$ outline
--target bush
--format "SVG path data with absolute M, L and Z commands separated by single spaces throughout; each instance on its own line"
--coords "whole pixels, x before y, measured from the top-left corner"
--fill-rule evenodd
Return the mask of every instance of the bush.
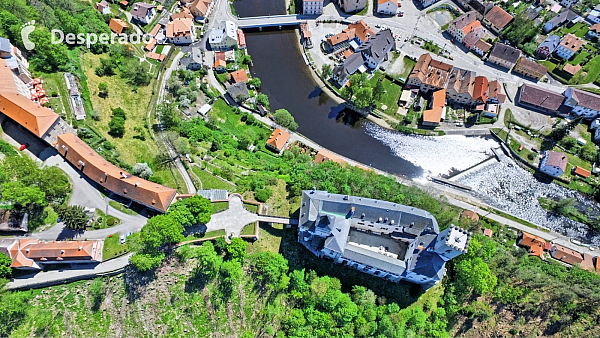
M 272 193 L 270 189 L 266 188 L 261 188 L 263 189 L 257 189 L 255 192 L 255 198 L 260 202 L 265 202 L 270 198 Z
M 107 226 L 112 226 L 116 224 L 117 222 L 117 220 L 113 217 L 109 217 L 106 222 Z

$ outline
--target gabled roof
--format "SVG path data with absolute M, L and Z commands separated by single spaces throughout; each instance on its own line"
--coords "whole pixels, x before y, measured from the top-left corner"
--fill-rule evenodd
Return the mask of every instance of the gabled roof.
M 511 46 L 506 45 L 501 43 L 496 43 L 489 57 L 495 57 L 515 65 L 521 54 L 520 50 L 517 49 Z
M 522 239 L 520 245 L 528 247 L 530 255 L 534 255 L 543 258 L 543 253 L 546 243 L 546 242 L 543 238 L 524 232 L 522 234 Z
M 149 10 L 156 7 L 152 4 L 144 3 L 134 3 L 130 12 L 133 16 L 144 17 L 146 17 Z
M 343 63 L 336 65 L 333 70 L 333 74 L 337 76 L 338 78 L 343 79 L 352 74 L 362 65 L 363 65 L 365 61 L 364 56 L 360 53 L 354 53 L 346 58 Z
M 475 79 L 474 87 L 473 92 L 473 100 L 477 100 L 483 102 L 484 104 L 487 100 L 488 83 L 488 79 L 486 77 L 482 76 L 477 76 Z
M 579 65 L 574 65 L 567 63 L 566 63 L 563 68 L 564 69 L 562 70 L 571 75 L 574 75 L 581 70 L 582 66 L 578 64 Z
M 319 162 L 333 161 L 339 163 L 346 163 L 345 161 L 336 155 L 327 151 L 323 149 L 320 149 L 315 157 L 314 162 L 320 163 Z
M 565 98 L 562 94 L 551 91 L 540 87 L 534 86 L 527 84 L 523 84 L 520 88 L 519 101 L 535 106 L 555 111 L 557 111 L 563 102 Z
M 229 77 L 230 81 L 234 83 L 244 82 L 248 82 L 248 77 L 246 71 L 243 69 L 239 69 L 239 70 L 232 72 Z
M 496 5 L 485 15 L 485 19 L 489 21 L 492 25 L 496 27 L 500 30 L 504 29 L 513 19 L 513 16 L 508 13 L 498 6 Z
M 475 43 L 474 47 L 478 48 L 479 49 L 484 53 L 488 51 L 492 46 L 491 44 L 487 42 L 482 39 L 480 39 Z
M 589 30 L 597 34 L 600 33 L 600 23 L 595 23 L 597 24 L 592 25 L 590 29 Z
M 475 74 L 474 72 L 454 67 L 450 75 L 447 87 L 447 89 L 450 93 L 463 94 L 469 94 L 472 98 L 473 94 Z
M 266 143 L 271 146 L 280 151 L 284 149 L 283 148 L 285 144 L 288 140 L 290 136 L 290 134 L 286 131 L 280 128 L 276 128 L 273 132 L 269 138 Z
M 574 52 L 576 52 L 585 44 L 585 40 L 579 38 L 574 35 L 569 33 L 562 40 L 560 44 L 560 46 L 561 46 L 570 50 Z
M 6 39 L 8 38 L 0 37 L 0 52 L 11 53 L 11 45 L 10 40 Z
M 451 70 L 452 70 L 453 66 L 433 59 L 429 53 L 421 55 L 411 73 L 409 78 L 418 78 L 422 83 L 442 88 L 445 87 Z
M 504 103 L 506 96 L 507 95 L 503 94 L 502 87 L 499 82 L 500 81 L 494 80 L 488 83 L 488 91 L 487 95 L 489 99 L 493 98 L 497 98 L 500 103 Z
M 591 255 L 586 253 L 582 253 L 583 259 L 580 265 L 583 269 L 590 271 L 595 271 L 594 263 L 593 261 L 594 256 Z
M 380 31 L 364 43 L 355 51 L 360 52 L 370 56 L 378 63 L 382 61 L 385 57 L 388 52 L 395 48 L 395 41 L 392 33 L 390 29 Z
M 231 97 L 235 99 L 236 100 L 241 100 L 241 101 L 245 100 L 249 98 L 249 92 L 245 83 L 243 82 L 239 82 L 234 84 L 226 86 L 227 87 L 227 91 Z
M 561 152 L 547 151 L 545 156 L 547 157 L 547 160 L 545 164 L 547 166 L 552 166 L 560 168 L 563 172 L 566 170 L 566 165 L 567 167 L 568 160 L 567 156 L 563 153 Z
M 58 135 L 58 150 L 65 158 L 68 161 L 90 179 L 96 183 L 117 194 L 159 211 L 165 212 L 173 201 L 177 193 L 174 189 L 157 184 L 132 175 L 110 163 L 99 155 L 87 144 L 72 133 Z
M 183 37 L 191 35 L 192 23 L 193 18 L 178 18 L 168 23 L 166 27 L 166 37 L 169 38 Z
M 581 176 L 585 178 L 588 178 L 591 174 L 591 172 L 590 171 L 583 168 L 579 166 L 576 166 L 573 171 L 576 174 Z
M 203 16 L 205 16 L 208 10 L 208 8 L 211 2 L 210 0 L 196 0 L 192 2 L 190 6 L 190 10 L 196 15 Z
M 151 36 L 156 37 L 156 36 L 160 30 L 162 26 L 160 24 L 156 24 L 150 33 Z
M 583 260 L 583 256 L 578 252 L 574 250 L 555 244 L 554 245 L 554 249 L 556 249 L 552 257 L 559 260 L 572 265 L 576 264 L 580 264 Z
M 374 36 L 376 33 L 372 28 L 361 19 L 361 20 L 355 22 L 348 25 L 348 29 L 353 29 L 356 37 L 362 42 L 363 42 L 367 41 L 370 37 Z
M 446 89 L 440 89 L 440 90 L 433 92 L 432 99 L 432 104 L 431 109 L 423 111 L 423 121 L 426 122 L 436 123 L 440 123 L 445 105 Z
M 59 115 L 47 108 L 41 106 L 23 95 L 4 90 L 4 88 L 0 88 L 0 111 L 7 116 L 36 135 L 41 138 L 55 123 L 59 119 Z M 0 58 L 0 68 L 6 67 L 1 64 L 4 60 Z M 0 71 L 0 75 L 4 76 L 5 72 Z M 9 73 L 10 79 L 14 77 Z
M 486 31 L 480 24 L 479 26 L 475 28 L 465 35 L 465 36 L 462 41 L 462 43 L 466 46 L 471 46 L 475 45 L 478 41 L 486 36 Z
M 532 72 L 537 72 L 543 75 L 547 74 L 548 68 L 543 65 L 529 59 L 525 57 L 521 57 L 515 66 L 521 68 L 526 69 Z
M 552 53 L 557 48 L 560 43 L 561 39 L 558 35 L 550 35 L 538 46 L 537 51 L 538 53 L 543 52 L 544 52 L 548 54 Z
M 572 88 L 573 92 L 573 98 L 578 101 L 577 105 L 586 108 L 598 111 L 600 111 L 600 95 L 582 90 L 574 88 Z
M 191 13 L 190 10 L 184 7 L 181 11 L 170 16 L 171 20 L 184 19 L 194 19 L 194 17 Z
M 381 5 L 391 1 L 391 2 L 397 6 L 398 3 L 397 0 L 378 0 L 378 4 Z
M 477 18 L 477 12 L 475 11 L 470 11 L 460 16 L 454 20 L 450 22 L 449 26 L 455 26 L 457 30 L 461 30 L 470 24 L 476 21 L 478 21 Z
M 116 18 L 112 18 L 109 23 L 109 27 L 113 32 L 117 34 L 121 34 L 123 30 L 124 29 L 128 27 L 128 24 L 122 20 Z

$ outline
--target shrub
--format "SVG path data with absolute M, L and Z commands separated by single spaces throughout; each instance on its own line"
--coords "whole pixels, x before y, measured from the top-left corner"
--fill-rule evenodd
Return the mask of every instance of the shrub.
M 263 189 L 257 189 L 255 192 L 255 197 L 258 201 L 262 202 L 266 202 L 271 196 L 272 193 L 270 189 L 266 188 L 261 188 Z

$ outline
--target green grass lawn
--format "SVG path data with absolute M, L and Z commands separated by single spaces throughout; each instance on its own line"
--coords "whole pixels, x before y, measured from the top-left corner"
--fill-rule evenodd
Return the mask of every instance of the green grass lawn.
M 241 232 L 241 235 L 254 235 L 255 233 L 255 231 L 256 223 L 254 222 L 246 225 Z
M 136 215 L 140 214 L 143 210 L 144 207 L 138 204 L 132 204 L 132 208 L 131 209 L 115 201 L 109 201 L 109 205 L 114 208 L 120 211 L 130 215 Z
M 69 95 L 63 73 L 59 72 L 55 73 L 44 73 L 40 75 L 43 81 L 44 89 L 47 95 L 50 99 L 50 103 L 49 107 L 64 118 L 69 122 L 73 122 L 75 118 L 71 111 L 69 104 Z M 55 97 L 51 97 L 53 93 L 57 93 L 59 96 Z
M 582 71 L 581 71 L 575 76 L 571 80 L 570 84 L 582 84 L 589 83 L 600 80 L 600 55 L 596 55 L 598 56 L 593 57 L 590 61 L 583 65 Z
M 228 183 L 223 181 L 207 172 L 195 166 L 192 166 L 192 170 L 198 177 L 201 180 L 203 189 L 224 189 L 232 192 L 235 188 L 234 186 Z
M 104 243 L 103 252 L 103 262 L 109 259 L 125 253 L 129 251 L 128 244 L 120 244 L 120 233 L 115 233 L 105 239 Z
M 115 226 L 121 223 L 120 219 L 111 215 L 106 215 L 102 210 L 98 209 L 96 209 L 96 221 L 95 221 L 91 223 L 91 227 L 94 229 L 103 229 Z
M 591 54 L 585 50 L 582 50 L 578 53 L 577 53 L 576 57 L 569 61 L 567 62 L 573 65 L 575 65 L 584 64 L 584 60 Z
M 225 230 L 221 230 L 223 229 L 219 230 L 211 231 L 205 233 L 203 236 L 199 236 L 191 235 L 187 236 L 184 238 L 184 242 L 187 241 L 198 239 L 208 238 L 221 236 L 225 236 L 226 234 Z
M 571 33 L 578 37 L 582 37 L 587 33 L 589 29 L 587 25 L 583 22 L 579 22 L 569 28 L 565 27 L 564 27 L 559 31 L 563 34 L 560 36 L 565 35 Z
M 416 64 L 416 61 L 414 61 L 411 59 L 405 56 L 403 59 L 404 65 L 404 69 L 402 73 L 398 76 L 406 79 L 407 79 Z
M 258 205 L 248 203 L 244 203 L 244 207 L 249 211 L 253 213 L 258 213 Z
M 374 75 L 368 82 L 371 87 L 374 88 L 377 82 L 381 80 L 383 84 L 385 91 L 381 98 L 376 104 L 377 108 L 383 111 L 387 114 L 392 115 L 396 113 L 398 109 L 398 101 L 402 92 L 402 87 L 393 82 L 387 78 L 385 78 L 383 72 L 377 71 Z M 386 109 L 382 109 L 382 105 L 386 105 Z
M 161 54 L 164 48 L 164 45 L 157 45 L 156 50 L 155 48 L 155 53 L 160 54 Z
M 225 202 L 215 202 L 211 203 L 212 211 L 213 215 L 215 213 L 217 213 L 228 209 L 229 206 L 229 202 L 227 201 L 223 201 Z

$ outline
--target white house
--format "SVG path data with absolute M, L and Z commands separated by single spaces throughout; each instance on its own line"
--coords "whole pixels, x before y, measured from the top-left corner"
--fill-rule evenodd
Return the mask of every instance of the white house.
M 597 5 L 590 13 L 587 17 L 587 20 L 593 23 L 600 23 L 600 5 Z
M 109 5 L 106 0 L 102 0 L 94 5 L 95 9 L 99 11 L 100 13 L 104 15 L 111 14 L 110 6 Z
M 564 104 L 569 107 L 573 107 L 572 112 L 579 116 L 583 116 L 587 119 L 595 118 L 600 116 L 600 95 L 585 91 L 568 87 L 563 93 L 565 100 Z
M 224 21 L 220 23 L 218 28 L 211 30 L 209 37 L 209 44 L 213 50 L 224 50 L 231 49 L 238 45 L 238 39 L 237 30 L 234 22 L 230 21 Z
M 149 24 L 153 19 L 156 15 L 156 10 L 154 5 L 145 3 L 135 3 L 132 7 L 130 12 L 132 16 L 132 20 L 140 22 L 144 24 Z
M 397 12 L 398 7 L 398 3 L 397 0 L 378 0 L 378 2 L 377 13 L 387 15 L 395 15 Z
M 543 153 L 543 157 L 540 163 L 540 171 L 550 176 L 554 177 L 558 177 L 563 174 L 566 170 L 568 160 L 565 154 L 560 152 L 547 151 Z
M 324 0 L 303 0 L 303 14 L 310 15 L 321 15 L 323 12 L 323 4 Z

